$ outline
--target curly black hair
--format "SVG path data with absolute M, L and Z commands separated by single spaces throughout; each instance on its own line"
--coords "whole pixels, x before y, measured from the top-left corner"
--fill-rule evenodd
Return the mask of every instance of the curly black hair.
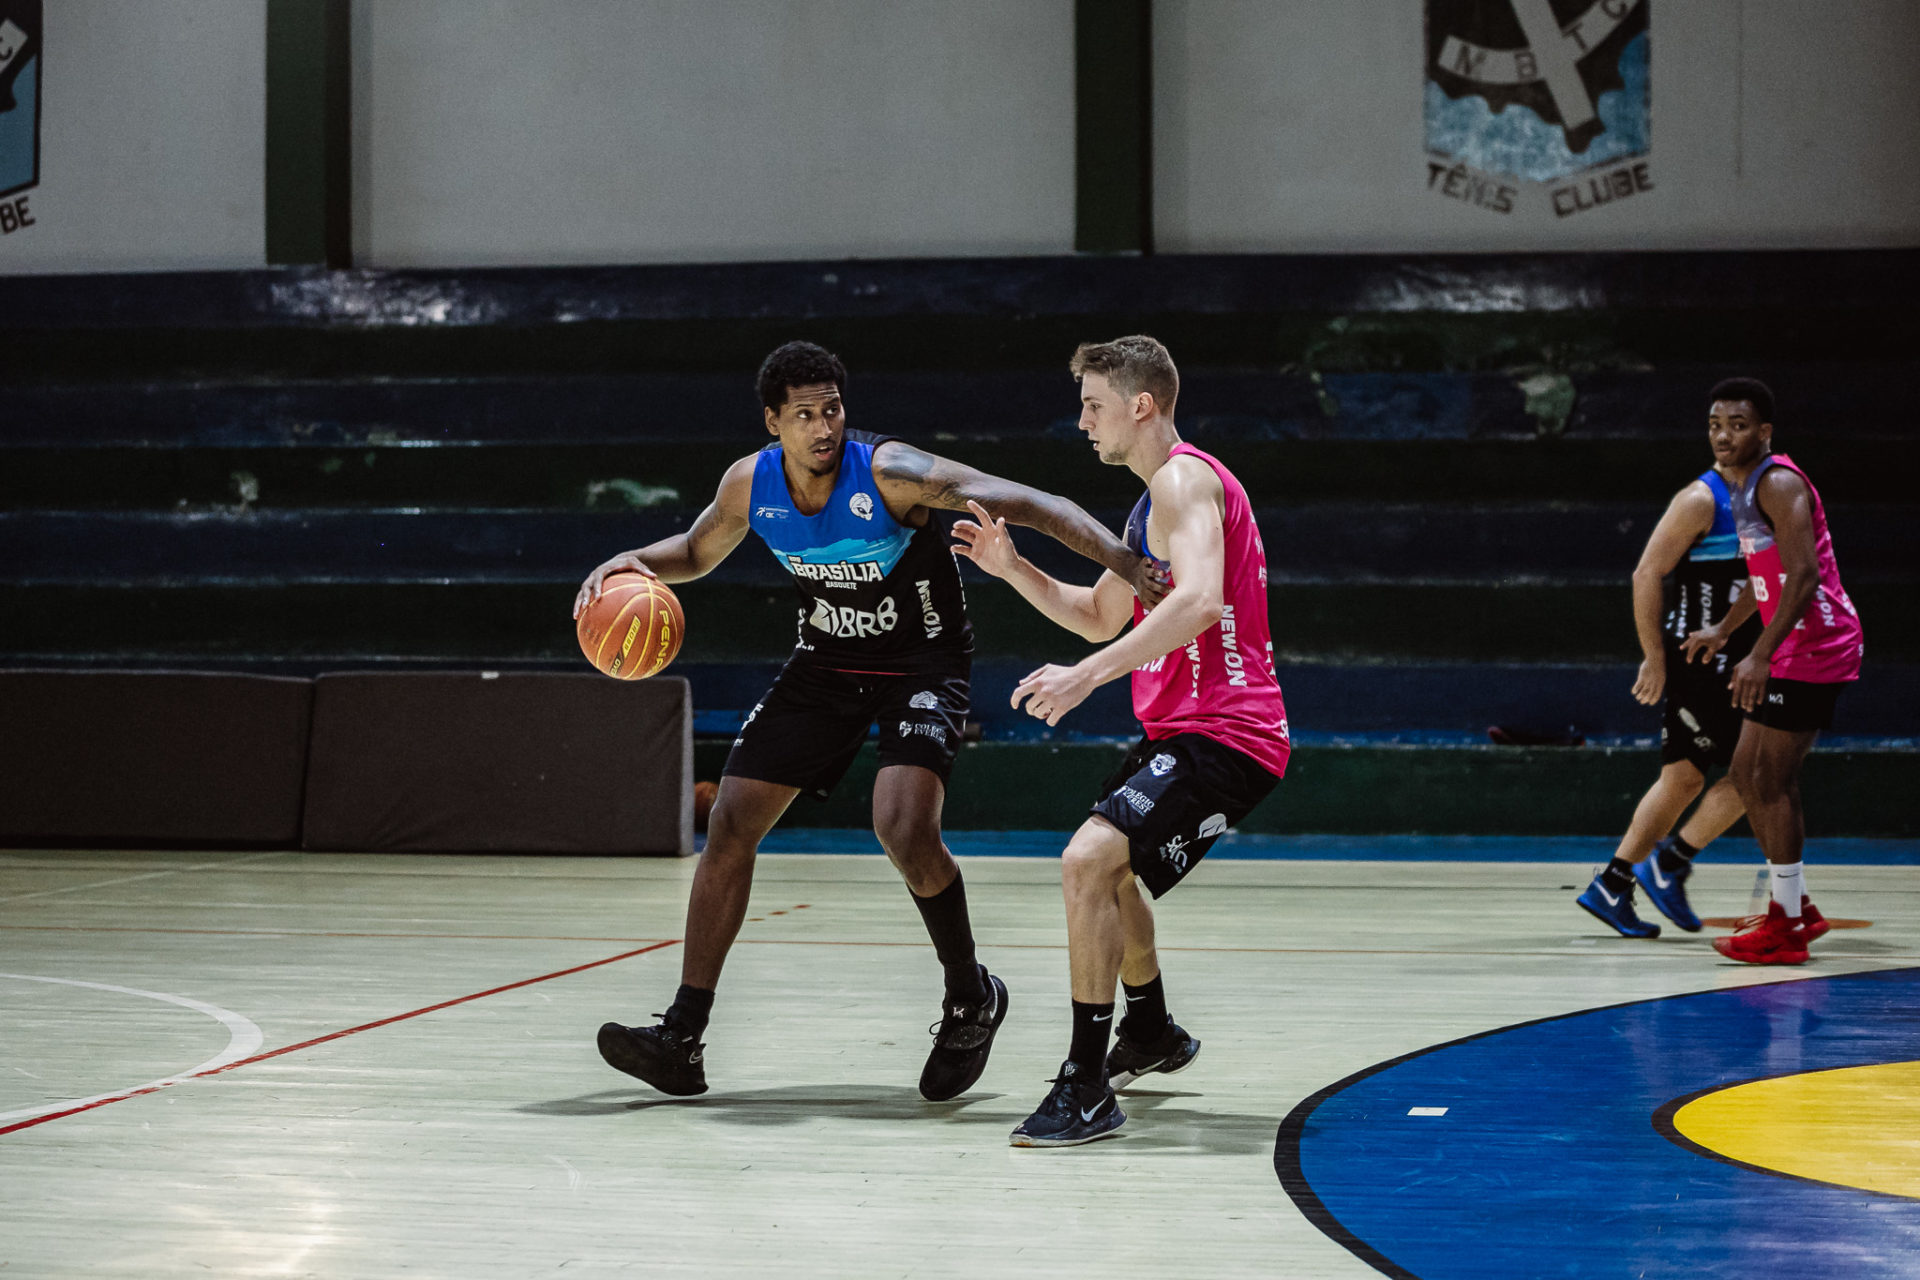
M 831 382 L 843 393 L 847 376 L 844 366 L 836 356 L 816 344 L 794 340 L 781 346 L 767 356 L 760 367 L 757 377 L 758 391 L 764 407 L 777 413 L 785 405 L 791 388 Z
M 1752 405 L 1761 424 L 1772 424 L 1775 409 L 1773 393 L 1765 383 L 1751 377 L 1733 377 L 1718 382 L 1709 392 L 1709 404 L 1720 401 L 1746 401 Z

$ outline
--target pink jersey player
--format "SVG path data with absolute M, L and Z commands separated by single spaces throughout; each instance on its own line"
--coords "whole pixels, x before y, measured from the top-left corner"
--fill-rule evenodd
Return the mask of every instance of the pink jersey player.
M 1183 441 L 1171 450 L 1171 456 L 1190 455 L 1206 463 L 1218 476 L 1224 492 L 1223 532 L 1225 553 L 1222 618 L 1184 647 L 1136 668 L 1131 677 L 1133 707 L 1149 739 L 1160 740 L 1184 733 L 1200 734 L 1251 757 L 1276 776 L 1283 777 L 1290 752 L 1287 717 L 1274 665 L 1268 622 L 1267 571 L 1263 544 L 1244 488 L 1219 460 Z M 1146 529 L 1151 510 L 1151 494 L 1143 494 L 1129 518 L 1125 535 L 1130 548 L 1147 555 Z M 1136 627 L 1145 617 L 1148 609 L 1136 599 L 1133 606 Z
M 1762 477 L 1775 465 L 1793 471 L 1807 484 L 1816 547 L 1818 584 L 1800 620 L 1770 657 L 1770 674 L 1778 678 L 1821 684 L 1858 680 L 1863 653 L 1863 631 L 1858 613 L 1842 585 L 1821 499 L 1806 473 L 1784 453 L 1765 455 L 1731 499 L 1742 552 L 1747 562 L 1755 602 L 1764 626 L 1772 621 L 1778 606 L 1778 591 L 1788 578 L 1771 527 L 1754 497 Z

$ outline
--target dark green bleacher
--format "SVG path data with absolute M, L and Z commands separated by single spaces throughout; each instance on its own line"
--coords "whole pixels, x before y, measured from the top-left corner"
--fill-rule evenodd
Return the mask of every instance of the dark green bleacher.
M 1182 431 L 1235 467 L 1258 508 L 1273 570 L 1272 622 L 1298 748 L 1291 780 L 1246 826 L 1263 831 L 1604 832 L 1619 828 L 1653 770 L 1654 716 L 1627 698 L 1634 655 L 1626 575 L 1668 495 L 1705 464 L 1703 391 L 1720 376 L 1757 372 L 1779 392 L 1781 440 L 1823 489 L 1845 573 L 1869 630 L 1869 670 L 1809 773 L 1810 823 L 1822 833 L 1912 834 L 1920 685 L 1913 496 L 1903 474 L 1917 322 L 1896 304 L 1920 275 L 1920 254 L 1879 252 L 1551 257 L 1082 259 L 452 272 L 274 272 L 0 280 L 0 664 L 281 669 L 563 666 L 578 662 L 567 608 L 578 577 L 606 554 L 685 526 L 729 461 L 764 441 L 750 374 L 767 347 L 794 336 L 832 345 L 850 364 L 849 421 L 1069 495 L 1115 524 L 1138 491 L 1130 473 L 1097 465 L 1073 426 L 1076 392 L 1063 367 L 1075 341 L 1143 330 L 1164 338 L 1183 365 Z M 1129 726 L 1123 688 L 1109 688 L 1049 736 L 1004 708 L 1010 686 L 1031 663 L 1085 652 L 995 583 L 972 581 L 981 743 L 967 749 L 948 804 L 954 825 L 1055 828 L 1073 823 Z M 682 588 L 705 774 L 791 641 L 790 595 L 770 557 L 750 542 L 712 580 Z M 1587 735 L 1580 749 L 1494 748 L 1483 733 L 1493 723 Z M 795 821 L 857 824 L 865 795 L 857 777 L 831 804 L 797 809 Z M 1070 555 L 1032 545 L 1049 568 L 1091 577 Z

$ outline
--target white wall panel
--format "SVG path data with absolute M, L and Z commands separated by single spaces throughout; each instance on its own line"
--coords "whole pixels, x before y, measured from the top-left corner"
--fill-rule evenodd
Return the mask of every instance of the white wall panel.
M 373 265 L 559 264 L 856 256 L 1049 253 L 1070 250 L 1073 230 L 1072 0 L 517 0 L 360 0 L 355 27 L 356 260 Z
M 41 109 L 40 183 L 25 194 L 34 224 L 0 236 L 0 273 L 168 270 L 259 267 L 264 263 L 264 140 L 265 0 L 45 0 L 43 52 L 37 69 Z
M 1605 208 L 1560 218 L 1541 200 L 1503 216 L 1428 190 L 1423 119 L 1423 6 L 1415 0 L 1343 0 L 1337 4 L 1265 0 L 1156 0 L 1156 245 L 1168 252 L 1450 251 L 1888 246 L 1920 244 L 1920 7 L 1914 0 L 1651 0 L 1651 190 Z

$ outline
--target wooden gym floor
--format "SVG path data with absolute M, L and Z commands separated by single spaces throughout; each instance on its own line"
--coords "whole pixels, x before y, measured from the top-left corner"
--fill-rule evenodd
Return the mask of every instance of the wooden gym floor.
M 1067 972 L 1055 863 L 1040 857 L 963 857 L 983 957 L 1011 988 L 1011 1012 L 982 1083 L 957 1103 L 927 1105 L 914 1089 L 938 1003 L 938 970 L 904 890 L 883 859 L 863 853 L 766 855 L 708 1037 L 708 1096 L 668 1100 L 603 1065 L 592 1042 L 602 1020 L 647 1021 L 672 995 L 691 861 L 492 857 L 20 852 L 0 854 L 0 1263 L 4 1275 L 429 1276 L 639 1275 L 1464 1277 L 1570 1275 L 1920 1274 L 1920 889 L 1911 866 L 1808 863 L 1811 892 L 1828 916 L 1872 918 L 1872 929 L 1834 931 L 1799 971 L 1722 963 L 1701 935 L 1615 939 L 1572 905 L 1589 863 L 1506 861 L 1370 860 L 1349 841 L 1330 860 L 1212 860 L 1158 907 L 1171 1007 L 1206 1046 L 1192 1070 L 1128 1095 L 1121 1137 L 1070 1151 L 1013 1150 L 1006 1134 L 1037 1103 L 1066 1048 Z M 1693 882 L 1703 915 L 1745 910 L 1752 866 L 1709 864 Z

